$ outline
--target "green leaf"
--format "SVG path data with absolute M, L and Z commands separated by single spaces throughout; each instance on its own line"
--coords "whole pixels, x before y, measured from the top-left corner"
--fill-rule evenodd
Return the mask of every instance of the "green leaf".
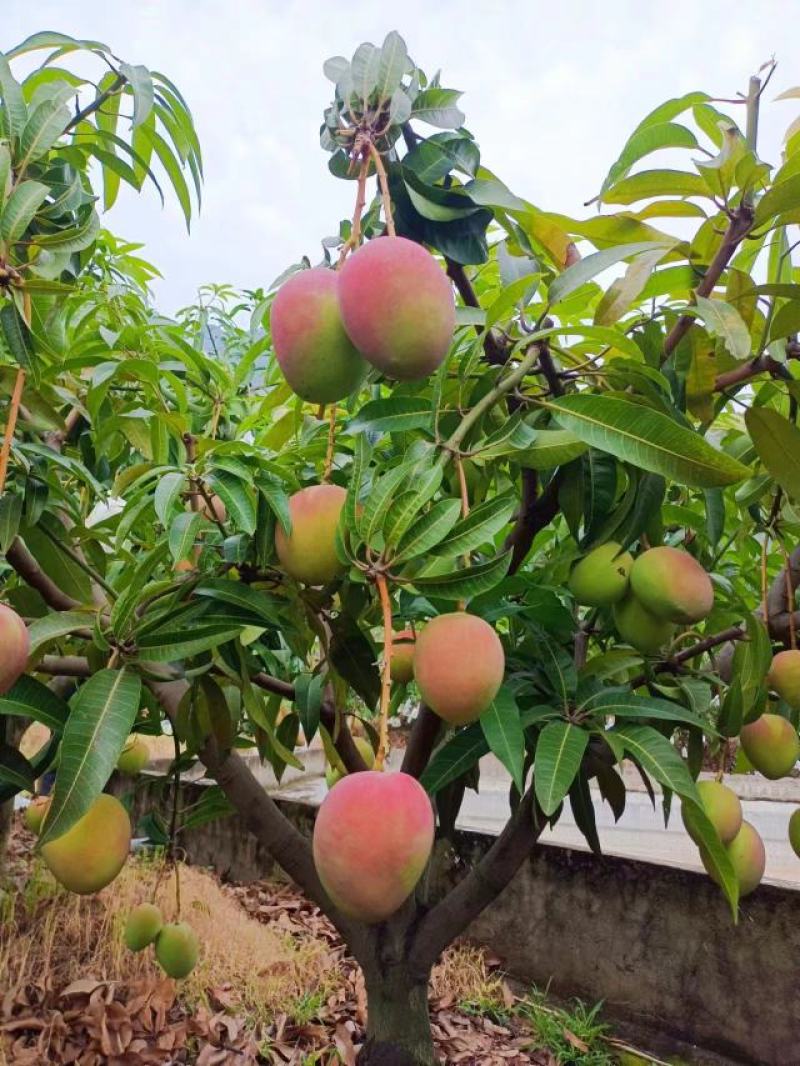
M 462 92 L 436 87 L 431 87 L 418 93 L 413 103 L 412 112 L 412 118 L 440 128 L 451 129 L 463 126 L 465 119 L 465 114 L 456 106 Z
M 669 251 L 670 246 L 659 242 L 649 241 L 625 244 L 605 249 L 587 256 L 568 268 L 554 279 L 549 288 L 549 299 L 551 304 L 557 304 L 599 274 L 617 263 L 635 256 L 660 250 L 665 254 Z
M 738 918 L 739 883 L 728 854 L 717 832 L 700 803 L 687 798 L 682 801 L 682 813 L 695 838 L 699 839 L 701 851 L 705 860 L 711 868 L 711 875 L 720 886 L 730 905 L 734 921 Z
M 350 614 L 340 612 L 330 623 L 331 635 L 329 652 L 331 663 L 338 674 L 343 678 L 371 710 L 376 706 L 380 696 L 381 682 L 376 662 L 375 646 Z
M 14 715 L 32 719 L 41 723 L 54 732 L 61 732 L 69 714 L 69 708 L 66 702 L 45 685 L 25 673 L 17 681 L 10 690 L 0 697 L 0 715 Z
M 191 630 L 191 635 L 159 632 L 150 633 L 138 639 L 137 646 L 142 659 L 156 662 L 165 661 L 170 662 L 184 659 L 214 648 L 235 638 L 241 631 L 241 626 L 233 626 L 221 624 L 195 625 Z
M 751 350 L 751 340 L 749 331 L 739 312 L 730 304 L 724 301 L 696 296 L 697 311 L 709 333 L 720 338 L 731 355 L 735 358 L 741 360 L 749 358 Z
M 93 244 L 100 230 L 100 220 L 95 210 L 89 210 L 78 225 L 51 233 L 36 235 L 35 243 L 41 247 L 63 253 L 81 251 Z
M 788 178 L 771 187 L 756 204 L 753 228 L 759 228 L 777 216 L 800 207 L 800 174 Z
M 602 199 L 605 203 L 626 205 L 645 199 L 662 196 L 683 198 L 692 196 L 710 198 L 711 192 L 704 178 L 697 174 L 667 169 L 644 171 L 619 181 L 603 193 Z
M 583 705 L 582 710 L 600 711 L 604 715 L 611 715 L 619 719 L 651 719 L 670 722 L 677 722 L 692 725 L 706 732 L 710 731 L 708 722 L 692 712 L 670 701 L 650 696 L 639 696 L 633 693 L 608 692 L 591 698 Z
M 188 558 L 193 547 L 200 527 L 203 521 L 203 517 L 199 512 L 191 511 L 184 511 L 174 517 L 169 528 L 168 540 L 170 552 L 174 561 L 178 562 Z
M 652 777 L 662 785 L 681 796 L 699 802 L 696 785 L 689 772 L 687 765 L 670 741 L 655 729 L 649 726 L 633 725 L 623 725 L 615 728 L 613 732 L 622 742 L 626 751 Z
M 203 584 L 194 590 L 194 595 L 232 604 L 251 613 L 255 622 L 262 622 L 271 628 L 277 625 L 275 601 L 265 592 L 238 581 L 220 578 L 211 580 L 204 579 Z
M 457 521 L 461 510 L 460 501 L 455 499 L 439 500 L 411 526 L 399 542 L 395 558 L 399 561 L 408 561 L 427 553 L 446 537 Z
M 134 129 L 142 125 L 148 117 L 154 105 L 154 89 L 152 77 L 148 69 L 141 65 L 132 65 L 124 62 L 119 64 L 120 73 L 129 81 L 134 100 L 134 110 L 132 124 Z
M 642 469 L 663 475 L 685 485 L 703 488 L 732 484 L 749 476 L 749 469 L 732 457 L 714 448 L 698 434 L 678 424 L 666 415 L 645 406 L 614 397 L 582 393 L 542 403 L 552 412 L 560 424 L 588 444 Z
M 548 817 L 554 814 L 568 792 L 579 770 L 589 737 L 587 732 L 563 720 L 547 723 L 540 733 L 536 747 L 534 777 L 535 794 L 543 813 Z
M 155 490 L 154 501 L 155 512 L 162 525 L 166 528 L 169 524 L 168 520 L 171 515 L 182 489 L 186 483 L 185 475 L 179 471 L 172 471 L 160 478 Z
M 546 470 L 567 464 L 587 451 L 588 445 L 574 434 L 566 430 L 537 430 L 534 443 L 515 455 L 513 459 L 523 467 L 538 470 Z
M 384 523 L 384 538 L 387 546 L 392 546 L 400 541 L 412 524 L 416 516 L 435 494 L 441 485 L 443 474 L 442 466 L 438 464 L 428 470 L 418 478 L 412 480 L 412 487 L 402 492 L 391 505 Z
M 629 139 L 619 157 L 610 170 L 603 184 L 604 190 L 623 177 L 636 162 L 655 151 L 666 148 L 697 148 L 697 140 L 693 133 L 684 126 L 666 121 L 637 129 Z
M 82 629 L 91 628 L 95 619 L 94 612 L 64 611 L 65 612 L 50 613 L 36 620 L 29 625 L 30 651 L 31 657 L 50 641 Z
M 437 751 L 420 777 L 420 783 L 430 795 L 434 795 L 448 784 L 460 777 L 474 766 L 490 750 L 480 723 L 474 723 L 467 728 L 459 731 L 442 747 Z
M 52 100 L 45 100 L 33 111 L 24 128 L 20 140 L 20 150 L 17 165 L 20 171 L 24 171 L 31 163 L 36 161 L 46 154 L 63 132 L 70 119 L 70 113 L 67 107 Z
M 359 434 L 356 438 L 352 467 L 350 473 L 350 480 L 343 512 L 342 520 L 347 528 L 353 531 L 358 531 L 359 523 L 357 512 L 364 474 L 369 465 L 372 450 L 372 446 L 366 434 Z
M 226 472 L 215 471 L 208 479 L 209 488 L 219 496 L 225 505 L 229 515 L 239 529 L 251 535 L 255 532 L 256 524 L 256 509 L 255 500 L 252 492 L 244 482 L 237 477 Z
M 49 187 L 39 182 L 30 180 L 17 185 L 3 209 L 0 219 L 0 238 L 7 245 L 12 245 L 22 237 L 37 211 L 49 194 Z
M 408 61 L 407 48 L 404 40 L 397 31 L 391 31 L 386 37 L 380 50 L 377 76 L 375 89 L 379 103 L 390 100 L 395 92 L 400 86 Z
M 11 786 L 15 792 L 23 790 L 34 791 L 36 777 L 34 768 L 26 757 L 15 748 L 8 744 L 0 742 L 0 782 L 7 786 Z
M 378 531 L 382 528 L 383 522 L 390 507 L 397 489 L 402 481 L 407 477 L 414 465 L 412 461 L 397 466 L 374 481 L 362 513 L 358 521 L 358 531 L 366 543 L 370 543 Z
M 309 744 L 315 735 L 319 726 L 325 678 L 323 674 L 312 674 L 304 673 L 298 675 L 295 680 L 295 702 L 307 744 Z
M 370 43 L 365 42 L 356 49 L 350 65 L 350 75 L 354 91 L 365 106 L 369 103 L 371 97 L 375 91 L 377 86 L 381 61 L 381 50 Z
M 657 249 L 653 252 L 640 255 L 629 264 L 623 277 L 614 281 L 602 298 L 595 311 L 594 319 L 597 324 L 609 326 L 617 322 L 640 295 L 655 268 L 667 252 L 667 249 Z
M 759 457 L 769 473 L 793 500 L 800 502 L 800 429 L 774 409 L 761 406 L 748 409 L 745 415 L 745 423 Z
M 100 670 L 83 685 L 74 698 L 61 745 L 59 763 L 52 802 L 48 810 L 39 840 L 39 847 L 67 832 L 89 809 L 107 782 L 124 747 L 139 708 L 141 693 L 141 681 L 138 675 L 126 668 Z
M 158 158 L 171 181 L 183 213 L 188 232 L 190 228 L 192 210 L 190 193 L 180 166 L 166 141 L 153 129 L 143 125 L 142 131 L 153 147 Z
M 451 600 L 467 600 L 494 587 L 505 577 L 510 565 L 512 553 L 509 551 L 490 560 L 443 575 L 427 577 L 413 577 L 413 585 L 427 597 Z
M 422 397 L 407 397 L 393 396 L 388 398 L 371 401 L 365 404 L 348 424 L 348 433 L 360 433 L 366 430 L 377 433 L 404 432 L 417 429 L 427 429 L 431 426 L 433 414 L 430 400 Z
M 17 535 L 19 528 L 22 511 L 23 496 L 7 492 L 0 496 L 0 553 L 5 554 Z
M 748 639 L 736 641 L 731 667 L 732 682 L 737 681 L 741 687 L 742 709 L 745 721 L 753 710 L 757 710 L 764 694 L 765 679 L 772 660 L 772 647 L 770 638 L 763 621 L 748 613 L 745 618 Z
M 511 692 L 506 689 L 502 689 L 479 720 L 480 724 L 489 747 L 509 772 L 519 793 L 524 792 L 524 778 L 525 736 L 520 719 L 519 709 Z
M 452 558 L 466 554 L 479 548 L 496 535 L 509 521 L 516 506 L 516 500 L 510 494 L 486 501 L 471 510 L 467 517 L 457 524 L 444 542 L 441 542 L 430 551 L 431 556 Z
M 6 56 L 0 53 L 0 94 L 3 100 L 3 107 L 8 117 L 8 131 L 13 141 L 18 141 L 27 120 L 27 108 L 21 87 L 14 77 Z

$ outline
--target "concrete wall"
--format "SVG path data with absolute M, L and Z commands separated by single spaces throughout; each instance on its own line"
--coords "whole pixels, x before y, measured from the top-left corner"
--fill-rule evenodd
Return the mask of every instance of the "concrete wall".
M 537 849 L 502 896 L 474 923 L 469 936 L 491 947 L 514 977 L 552 990 L 563 997 L 579 996 L 591 1003 L 603 999 L 606 1016 L 653 1041 L 659 1033 L 673 1051 L 688 1042 L 725 1057 L 722 1061 L 770 1066 L 800 1066 L 800 894 L 765 885 L 743 901 L 740 923 L 735 928 L 721 894 L 706 877 L 687 871 L 547 846 Z M 211 866 L 223 877 L 243 882 L 276 873 L 272 860 L 235 816 L 191 831 L 182 842 L 192 863 Z M 434 879 L 438 891 L 486 851 L 492 839 L 477 833 L 459 833 Z M 305 833 L 312 829 L 314 810 L 300 805 L 282 804 L 283 809 Z M 147 784 L 137 791 L 136 809 L 147 807 Z M 186 786 L 186 803 L 196 799 L 199 786 Z M 690 1061 L 711 1061 L 702 1055 Z

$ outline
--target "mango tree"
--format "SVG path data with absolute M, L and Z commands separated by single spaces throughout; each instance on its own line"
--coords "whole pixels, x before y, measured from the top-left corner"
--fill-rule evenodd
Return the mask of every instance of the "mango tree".
M 59 124 L 24 182 L 32 95 L 2 71 L 5 178 L 5 365 L 7 474 L 0 509 L 6 571 L 1 712 L 40 719 L 54 739 L 30 762 L 7 747 L 0 762 L 5 797 L 33 783 L 57 758 L 56 784 L 38 838 L 43 858 L 67 887 L 91 892 L 112 879 L 130 836 L 106 848 L 86 823 L 131 734 L 174 736 L 173 781 L 199 760 L 212 780 L 200 817 L 237 812 L 274 858 L 335 923 L 365 973 L 369 1018 L 362 1063 L 432 1064 L 427 981 L 437 957 L 506 886 L 568 804 L 591 850 L 600 851 L 594 803 L 625 811 L 625 761 L 669 812 L 677 794 L 687 828 L 734 915 L 764 874 L 764 847 L 721 775 L 741 753 L 768 777 L 788 773 L 799 754 L 800 674 L 794 590 L 800 581 L 800 431 L 796 428 L 800 307 L 792 229 L 800 217 L 800 136 L 791 125 L 776 166 L 758 156 L 757 121 L 771 66 L 723 113 L 703 91 L 667 101 L 641 121 L 613 163 L 586 219 L 549 212 L 512 192 L 485 164 L 453 90 L 418 69 L 397 32 L 324 65 L 332 87 L 320 134 L 332 176 L 353 187 L 353 217 L 271 285 L 239 295 L 220 285 L 172 320 L 156 314 L 146 294 L 147 268 L 132 249 L 104 236 L 51 263 L 46 238 L 84 225 L 78 216 L 65 228 L 48 175 L 75 167 L 81 199 L 69 211 L 92 215 L 87 156 L 99 157 L 112 194 L 123 142 L 134 155 L 121 176 L 142 182 L 164 138 L 147 123 L 162 122 L 180 159 L 199 177 L 199 151 L 182 98 L 164 77 L 117 64 L 112 84 L 133 101 L 133 141 L 106 139 L 104 109 Z M 509 771 L 510 819 L 483 859 L 440 898 L 425 875 L 436 837 L 451 835 L 466 788 L 478 788 L 480 760 L 491 751 Z M 242 753 L 250 749 L 278 776 L 300 763 L 302 740 L 324 746 L 332 784 L 309 842 L 262 788 Z M 154 944 L 166 972 L 182 976 L 196 951 L 189 927 L 146 912 L 131 921 L 129 945 Z M 176 806 L 145 819 L 149 835 L 173 854 L 184 819 Z M 390 727 L 412 710 L 406 746 L 392 750 Z M 42 187 L 21 214 L 8 205 L 32 180 Z M 184 203 L 178 164 L 165 166 Z M 23 654 L 17 615 L 28 623 Z

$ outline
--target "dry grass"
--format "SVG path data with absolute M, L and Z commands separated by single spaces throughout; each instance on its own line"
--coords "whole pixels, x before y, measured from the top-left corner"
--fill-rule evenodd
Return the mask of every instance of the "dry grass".
M 501 973 L 490 971 L 484 950 L 464 944 L 459 944 L 448 949 L 432 972 L 431 985 L 432 995 L 438 999 L 448 999 L 457 1004 L 478 1004 L 500 1010 L 508 1007 L 508 988 Z
M 129 862 L 111 886 L 94 897 L 79 897 L 59 889 L 43 865 L 36 863 L 25 886 L 15 899 L 8 895 L 0 928 L 0 973 L 12 986 L 2 990 L 13 994 L 32 984 L 58 990 L 86 978 L 125 984 L 162 976 L 150 947 L 136 954 L 124 947 L 123 928 L 131 907 L 152 897 L 162 866 L 141 859 Z M 201 943 L 200 962 L 180 988 L 186 1004 L 207 1003 L 209 995 L 260 1022 L 314 993 L 325 996 L 337 981 L 338 960 L 332 959 L 329 945 L 310 939 L 300 940 L 252 919 L 212 876 L 198 868 L 179 867 L 183 919 L 193 926 Z M 160 880 L 156 896 L 167 921 L 175 919 L 175 882 L 173 872 Z

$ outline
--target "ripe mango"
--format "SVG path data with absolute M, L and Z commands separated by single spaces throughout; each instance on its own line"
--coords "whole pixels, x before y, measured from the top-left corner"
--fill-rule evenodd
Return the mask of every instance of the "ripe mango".
M 415 647 L 415 635 L 412 630 L 406 629 L 393 635 L 392 656 L 390 667 L 391 680 L 397 683 L 406 684 L 412 680 L 414 675 L 413 667 Z
M 800 650 L 786 650 L 778 653 L 774 656 L 767 677 L 768 684 L 793 710 L 800 710 Z
M 22 618 L 10 607 L 0 603 L 0 695 L 8 692 L 26 669 L 30 651 L 30 640 L 27 628 Z
M 740 899 L 753 892 L 763 878 L 766 864 L 766 852 L 762 838 L 750 823 L 743 821 L 740 829 L 735 838 L 725 847 L 738 881 Z M 710 877 L 719 884 L 718 879 L 712 870 L 706 852 L 701 847 L 700 851 L 701 859 Z
M 659 546 L 646 551 L 634 561 L 630 574 L 631 589 L 640 602 L 655 616 L 679 624 L 691 624 L 704 619 L 712 610 L 714 599 L 713 587 L 708 575 L 702 567 L 688 552 L 667 546 Z
M 276 527 L 275 542 L 278 559 L 289 576 L 308 585 L 323 585 L 333 580 L 344 572 L 345 568 L 337 556 L 335 545 L 339 517 L 347 495 L 344 488 L 331 484 L 321 484 L 307 487 L 292 495 L 289 500 L 289 510 L 292 526 L 291 534 L 287 536 L 279 522 Z
M 800 737 L 791 722 L 779 715 L 768 713 L 764 713 L 756 720 L 742 727 L 740 734 L 740 741 L 746 755 L 756 770 L 769 779 L 776 780 L 789 774 L 800 757 Z
M 736 836 L 741 828 L 743 816 L 740 800 L 732 790 L 720 782 L 709 780 L 702 780 L 697 783 L 697 789 L 701 799 L 702 807 L 724 844 L 729 844 Z M 682 808 L 683 821 L 689 835 L 699 845 L 700 840 L 692 826 L 691 813 L 687 817 L 688 808 Z
M 501 642 L 491 625 L 479 617 L 463 612 L 453 612 L 433 618 L 417 636 L 414 658 L 414 676 L 424 702 L 440 717 L 452 726 L 464 725 L 476 720 L 490 705 L 502 685 L 505 669 L 505 657 Z
M 131 827 L 129 816 L 124 806 L 113 796 L 101 794 L 94 802 L 87 813 L 63 835 L 45 844 L 41 851 L 44 861 L 57 880 L 67 889 L 78 894 L 95 893 L 113 881 L 124 865 L 130 851 Z

